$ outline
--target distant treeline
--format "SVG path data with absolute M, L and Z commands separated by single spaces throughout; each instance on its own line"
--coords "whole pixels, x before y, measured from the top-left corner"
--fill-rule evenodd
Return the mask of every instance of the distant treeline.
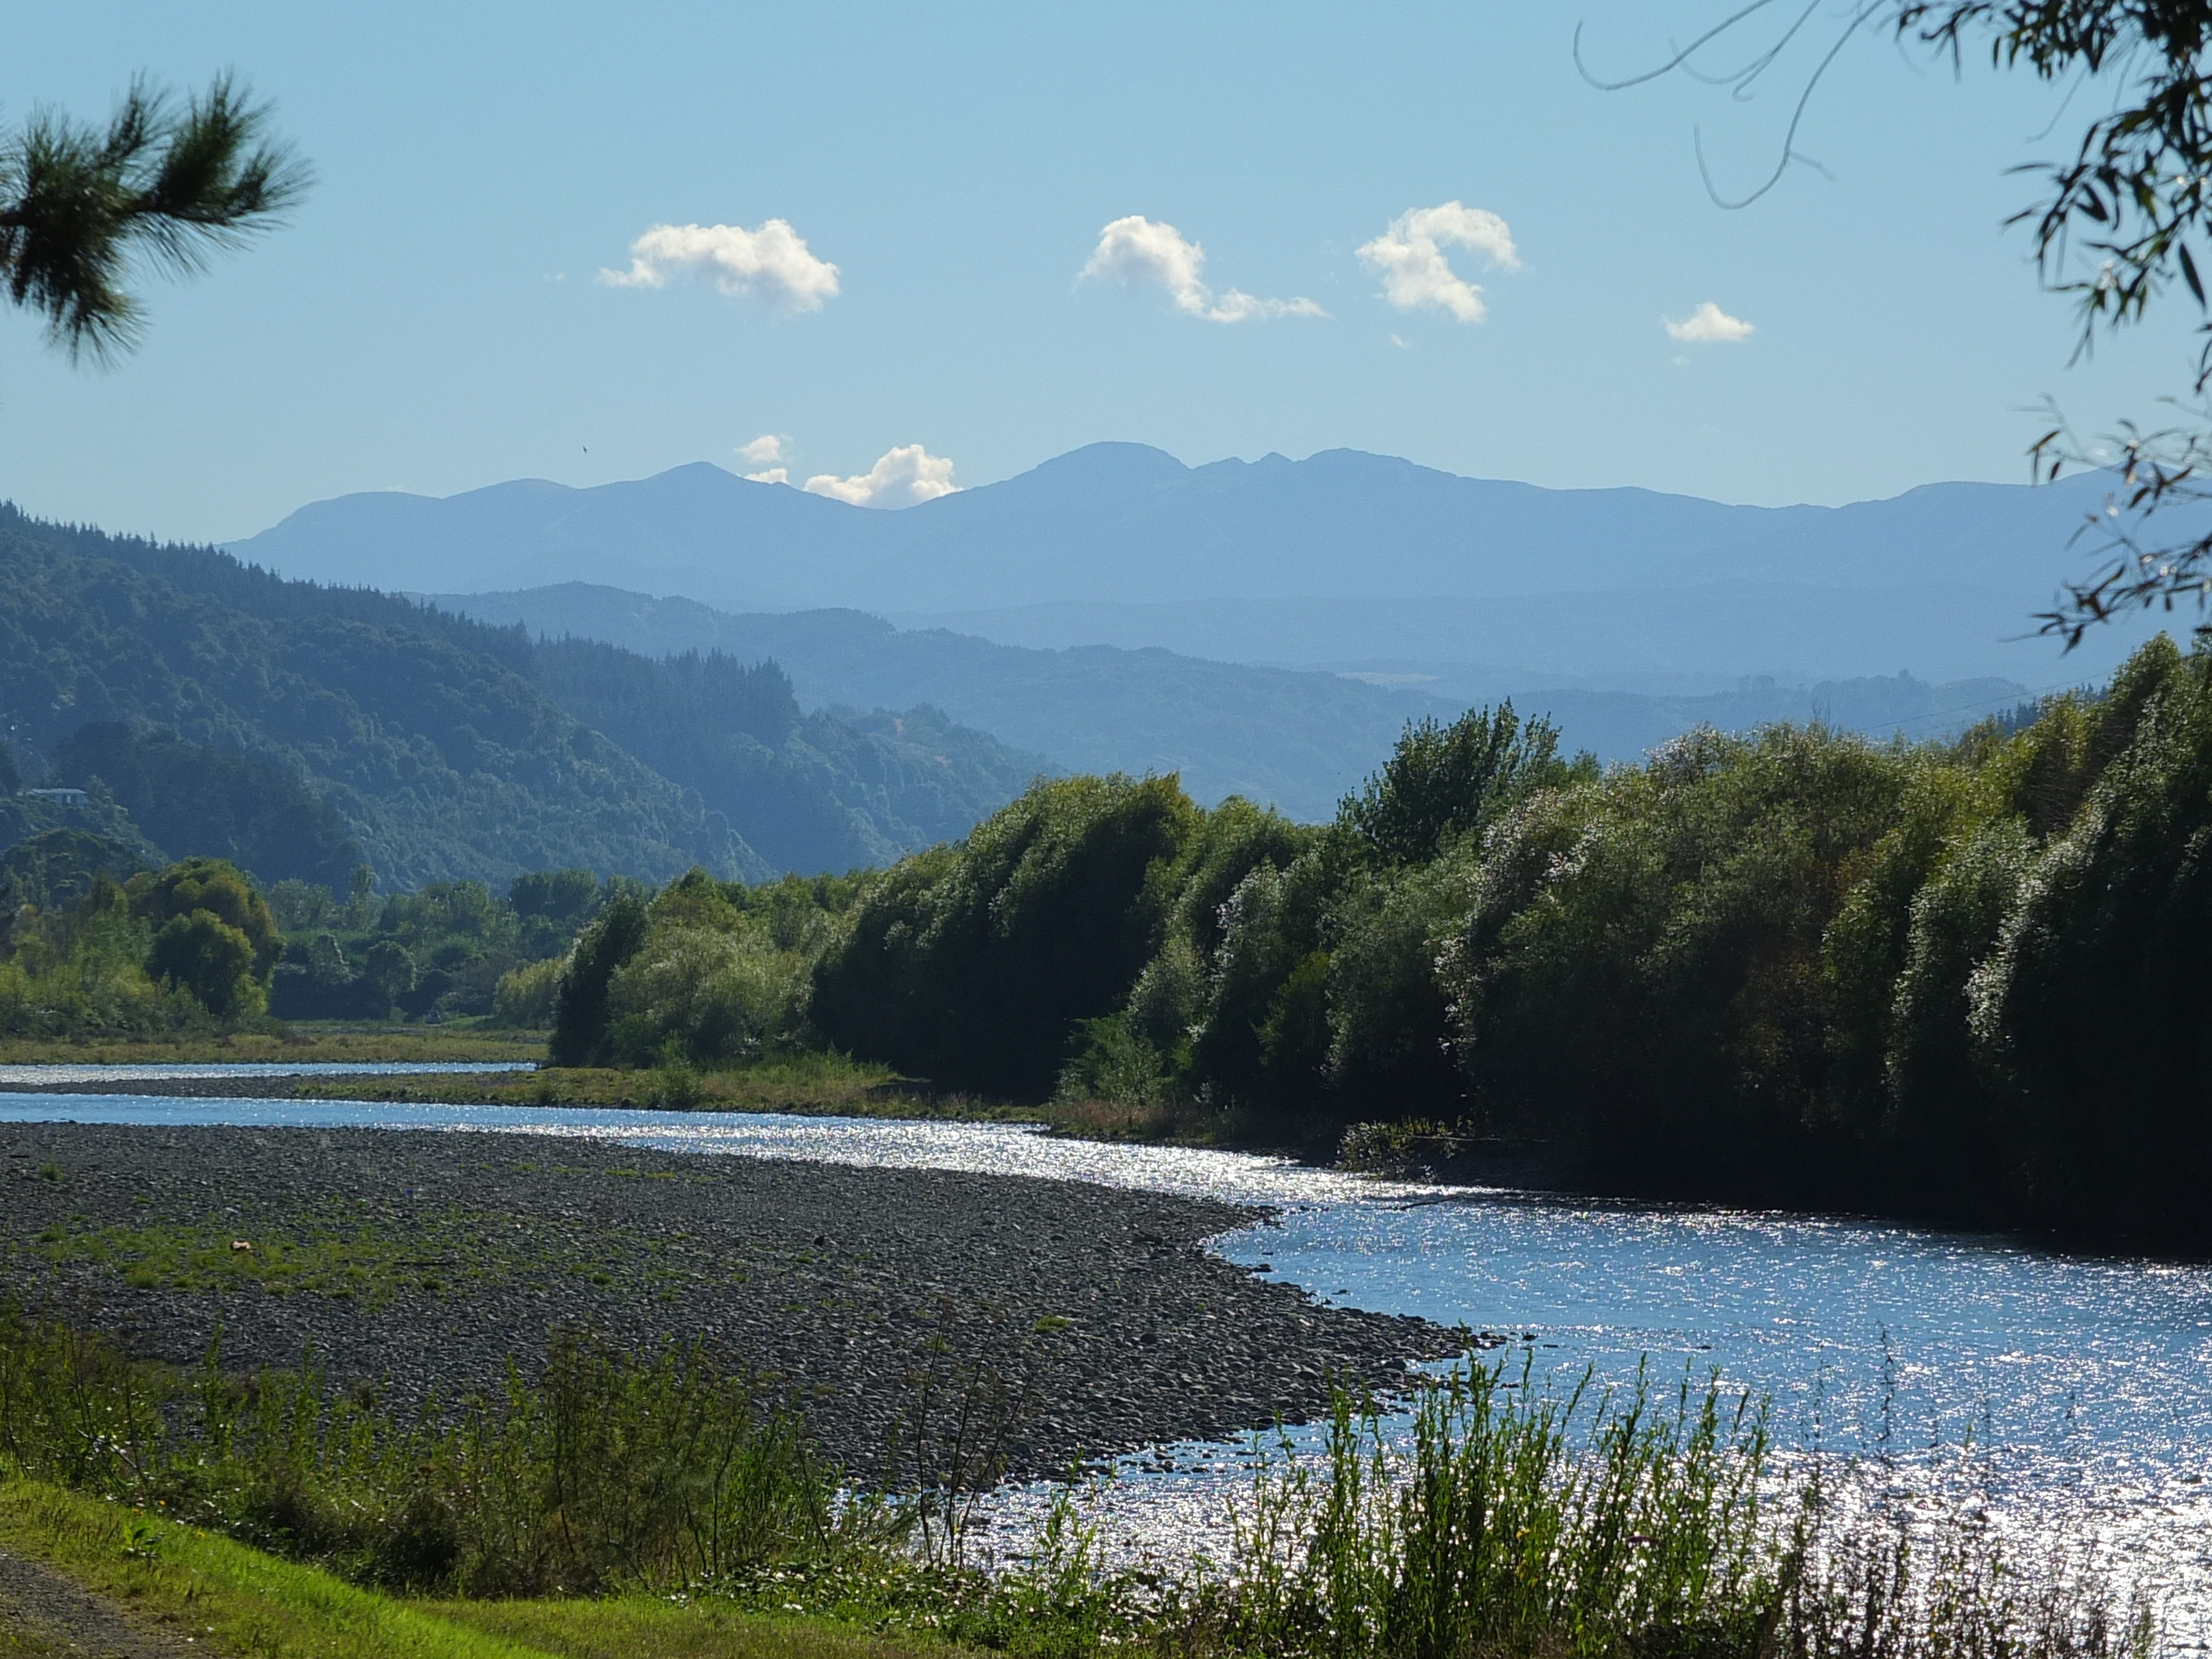
M 542 1026 L 550 1022 L 555 981 L 576 933 L 615 896 L 647 890 L 619 878 L 605 884 L 580 868 L 521 875 L 500 896 L 477 882 L 434 883 L 415 893 L 376 897 L 368 866 L 356 866 L 342 899 L 328 886 L 290 878 L 264 890 L 228 860 L 198 857 L 160 867 L 134 842 L 66 828 L 43 830 L 0 854 L 0 1037 L 129 1037 L 266 1024 L 270 1018 L 368 1020 L 489 1016 L 505 1025 Z
M 1170 779 L 1080 778 L 1039 784 L 964 837 L 851 882 L 728 889 L 702 877 L 608 905 L 564 970 L 556 1047 L 572 1059 L 725 1058 L 785 1043 L 827 1043 L 952 1089 L 1018 1098 L 1100 1096 L 1245 1141 L 1329 1145 L 1352 1124 L 1425 1119 L 1435 1146 L 1616 1192 L 1839 1206 L 2201 1242 L 2212 1237 L 2212 659 L 2160 640 L 2138 653 L 2101 697 L 2067 696 L 1946 744 L 1879 744 L 1813 727 L 1687 735 L 1634 768 L 1563 760 L 1549 729 L 1502 709 L 1409 729 L 1388 766 L 1325 827 L 1303 827 L 1239 801 L 1202 811 Z

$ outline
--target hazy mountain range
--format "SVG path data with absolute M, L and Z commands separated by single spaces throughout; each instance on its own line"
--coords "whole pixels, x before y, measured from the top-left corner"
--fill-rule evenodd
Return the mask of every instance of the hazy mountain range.
M 1013 644 L 1155 646 L 1228 660 L 1436 677 L 1449 696 L 1535 684 L 1677 692 L 1720 690 L 1748 674 L 1801 682 L 1908 672 L 1934 680 L 1998 675 L 2038 687 L 2104 673 L 2141 630 L 2112 630 L 2072 662 L 2027 635 L 2061 580 L 2086 568 L 2076 534 L 2106 489 L 2094 476 L 2044 487 L 1944 483 L 1848 507 L 1745 507 L 1633 489 L 1560 490 L 1461 477 L 1355 451 L 1189 466 L 1143 445 L 1098 443 L 1004 481 L 893 513 L 862 508 L 697 464 L 633 482 L 584 489 L 522 480 L 441 500 L 386 492 L 313 503 L 231 550 L 288 575 L 435 592 L 510 591 L 579 580 L 746 611 L 845 606 Z
M 926 704 L 1072 771 L 1180 772 L 1192 794 L 1209 803 L 1237 793 L 1307 819 L 1324 817 L 1378 765 L 1408 718 L 1453 717 L 1475 699 L 1419 683 L 1207 661 L 1155 648 L 1021 648 L 941 629 L 899 629 L 885 620 L 852 610 L 726 614 L 686 599 L 659 599 L 585 583 L 514 592 L 430 597 L 437 605 L 487 623 L 524 626 L 535 637 L 602 640 L 650 658 L 714 650 L 741 661 L 774 660 L 806 708 L 834 711 Z M 1755 680 L 1704 696 L 1553 688 L 1524 690 L 1516 699 L 1525 712 L 1552 716 L 1570 748 L 1589 748 L 1605 760 L 1634 760 L 1655 744 L 1702 722 L 1735 730 L 1768 720 L 1821 719 L 1849 728 L 1933 737 L 2008 708 L 2025 694 L 2017 682 L 1984 680 L 1936 685 L 1906 676 L 1796 685 Z

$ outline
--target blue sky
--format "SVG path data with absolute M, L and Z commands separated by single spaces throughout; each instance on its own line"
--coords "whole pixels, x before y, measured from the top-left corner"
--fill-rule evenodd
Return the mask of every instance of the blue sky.
M 0 316 L 0 492 L 39 514 L 182 538 L 242 537 L 308 500 L 369 488 L 445 494 L 520 476 L 596 483 L 703 459 L 750 471 L 738 446 L 781 434 L 791 477 L 860 476 L 894 447 L 922 445 L 935 477 L 970 487 L 1102 438 L 1156 443 L 1189 461 L 1353 446 L 1473 474 L 1565 486 L 1635 484 L 1744 501 L 1842 501 L 1950 477 L 2021 479 L 2038 400 L 2053 395 L 2085 430 L 2155 413 L 2185 367 L 2181 314 L 2075 367 L 2067 302 L 2038 291 L 2021 234 L 1999 228 L 2033 187 L 2005 170 L 2063 146 L 2061 93 L 1971 65 L 1964 78 L 1871 39 L 1848 51 L 1814 104 L 1799 146 L 1819 161 L 1745 211 L 1716 208 L 1698 176 L 1692 132 L 1731 184 L 1771 166 L 1798 74 L 1787 67 L 1748 105 L 1685 79 L 1607 94 L 1577 74 L 1573 29 L 1601 68 L 1633 68 L 1727 9 L 1688 0 L 1577 5 L 258 5 L 88 1 L 11 12 L 0 117 L 45 102 L 99 115 L 136 70 L 188 88 L 233 67 L 270 99 L 320 179 L 294 224 L 191 284 L 152 283 L 146 346 L 114 369 L 70 368 L 21 313 Z M 759 230 L 775 219 L 836 276 L 786 257 L 733 297 L 705 281 L 755 247 L 738 236 L 663 240 L 641 271 L 632 248 L 655 226 Z M 1508 238 L 1436 243 L 1453 280 L 1480 286 L 1480 320 L 1437 284 L 1420 228 L 1469 231 L 1496 220 Z M 1680 342 L 1665 329 L 1711 304 L 1752 333 Z M 1204 249 L 1198 289 L 1162 226 Z M 1407 220 L 1451 203 L 1487 217 Z

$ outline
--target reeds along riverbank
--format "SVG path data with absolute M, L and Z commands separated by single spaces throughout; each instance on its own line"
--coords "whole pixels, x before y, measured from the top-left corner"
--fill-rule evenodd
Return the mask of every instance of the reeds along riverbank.
M 1318 1462 L 1270 1456 L 1236 1516 L 1231 1559 L 1170 1578 L 1109 1571 L 1074 1490 L 1065 1491 L 1029 1553 L 991 1572 L 962 1547 L 962 1491 L 996 1478 L 988 1437 L 973 1434 L 993 1378 L 908 1426 L 924 1449 L 908 1490 L 857 1494 L 811 1451 L 795 1420 L 760 1413 L 744 1382 L 688 1350 L 639 1361 L 574 1336 L 556 1343 L 541 1382 L 401 1425 L 365 1400 L 332 1397 L 312 1373 L 226 1376 L 216 1354 L 195 1374 L 130 1362 L 106 1344 L 13 1310 L 0 1318 L 0 1476 L 72 1488 L 214 1529 L 368 1585 L 468 1598 L 652 1593 L 721 1607 L 792 1612 L 1030 1655 L 1125 1651 L 1311 1659 L 1449 1659 L 1479 1654 L 1651 1659 L 2149 1659 L 2156 1626 L 2089 1574 L 2030 1575 L 1966 1522 L 1921 1540 L 1881 1515 L 1838 1522 L 1813 1485 L 1775 1490 L 1762 1411 L 1711 1386 L 1550 1395 L 1501 1370 L 1467 1364 L 1419 1394 L 1409 1438 L 1392 1440 L 1376 1410 L 1340 1394 Z

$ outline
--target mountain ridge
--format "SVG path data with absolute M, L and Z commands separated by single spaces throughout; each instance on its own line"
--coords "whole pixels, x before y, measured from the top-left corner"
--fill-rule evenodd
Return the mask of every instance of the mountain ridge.
M 1742 506 L 1632 487 L 1573 490 L 1450 474 L 1396 458 L 1334 448 L 1296 463 L 1277 455 L 1189 466 L 1145 445 L 1094 444 L 1012 477 L 893 512 L 863 508 L 694 462 L 643 478 L 580 488 L 522 479 L 442 498 L 370 491 L 309 504 L 227 550 L 286 574 L 456 592 L 506 571 L 538 576 L 563 562 L 617 557 L 643 571 L 683 565 L 739 592 L 686 596 L 909 610 L 908 593 L 971 592 L 1007 605 L 1046 599 L 1363 595 L 1481 597 L 1771 572 L 1792 547 L 1817 547 L 1827 585 L 1881 584 L 1925 574 L 1931 532 L 1951 544 L 1936 563 L 1953 580 L 2016 575 L 2022 561 L 2063 554 L 2104 483 L 2092 477 L 2040 487 L 1936 482 L 1890 498 L 1834 506 Z M 368 566 L 434 558 L 446 579 L 427 581 Z M 960 570 L 945 565 L 948 548 L 970 561 Z M 1112 592 L 1082 589 L 1110 574 Z M 1522 556 L 1540 539 L 1539 563 Z
M 2106 630 L 2080 664 L 2060 665 L 2050 643 L 2021 643 L 2063 580 L 2087 568 L 2079 533 L 2107 482 L 2087 475 L 2041 486 L 1936 482 L 1889 498 L 1839 506 L 1747 507 L 1632 487 L 1577 490 L 1469 477 L 1348 448 L 1190 466 L 1150 446 L 1101 442 L 1055 457 L 1016 477 L 893 512 L 863 508 L 696 462 L 641 479 L 580 488 L 525 479 L 441 499 L 381 492 L 312 503 L 230 550 L 290 574 L 414 592 L 511 592 L 579 580 L 740 612 L 850 608 L 1030 646 L 1150 645 L 1246 662 L 1336 669 L 1383 657 L 1580 678 L 1615 672 L 1626 659 L 1659 676 L 1866 676 L 1905 669 L 1934 678 L 2000 675 L 2035 685 L 2106 672 L 2144 630 Z M 1198 613 L 1232 617 L 1233 649 L 1194 644 L 1188 624 Z M 1467 617 L 1459 638 L 1437 636 L 1439 606 Z M 1383 606 L 1381 649 L 1358 608 Z M 1307 614 L 1271 623 L 1285 606 Z

